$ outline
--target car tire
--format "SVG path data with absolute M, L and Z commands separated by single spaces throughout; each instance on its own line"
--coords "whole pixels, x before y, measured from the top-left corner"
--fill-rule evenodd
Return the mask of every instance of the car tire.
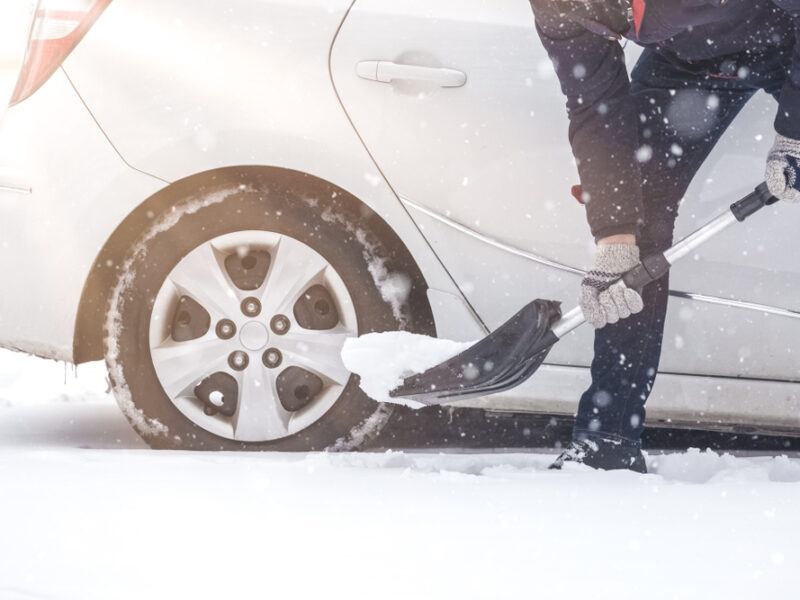
M 391 406 L 375 403 L 360 390 L 356 376 L 338 371 L 340 340 L 358 334 L 401 329 L 435 336 L 425 283 L 410 254 L 382 219 L 339 187 L 302 173 L 277 169 L 240 168 L 221 171 L 173 201 L 167 213 L 153 216 L 151 225 L 130 251 L 109 299 L 105 330 L 106 360 L 115 397 L 130 423 L 151 447 L 206 450 L 285 450 L 356 449 L 379 433 L 391 414 Z M 304 282 L 295 302 L 298 285 L 287 273 L 301 281 L 324 263 L 321 272 Z M 284 306 L 283 314 L 267 314 L 267 307 Z M 258 273 L 250 280 L 242 264 Z M 223 278 L 230 288 L 221 296 Z

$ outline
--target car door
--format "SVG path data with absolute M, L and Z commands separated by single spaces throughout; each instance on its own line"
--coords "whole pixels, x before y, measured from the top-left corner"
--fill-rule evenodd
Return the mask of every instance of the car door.
M 569 188 L 579 180 L 566 136 L 567 124 L 563 99 L 553 69 L 537 38 L 529 0 L 403 0 L 355 0 L 332 48 L 331 67 L 334 84 L 344 107 L 369 152 L 487 326 L 493 329 L 533 297 L 562 299 L 567 307 L 573 306 L 581 271 L 591 260 L 592 241 L 582 207 L 570 197 Z M 795 221 L 787 225 L 787 207 L 776 207 L 734 231 L 725 232 L 676 269 L 671 284 L 679 297 L 672 300 L 661 369 L 665 372 L 790 380 L 800 379 L 794 341 L 800 338 L 799 271 L 793 253 Z M 760 182 L 771 129 L 770 99 L 759 98 L 727 135 L 694 182 L 679 218 L 678 235 L 688 233 Z M 569 365 L 588 365 L 591 359 L 591 331 L 587 328 L 557 346 L 548 362 Z

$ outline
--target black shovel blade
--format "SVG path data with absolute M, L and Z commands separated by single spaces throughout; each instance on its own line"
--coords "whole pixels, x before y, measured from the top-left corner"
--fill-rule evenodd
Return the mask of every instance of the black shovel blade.
M 559 339 L 549 330 L 535 346 L 526 360 L 519 363 L 505 376 L 499 379 L 489 386 L 478 388 L 474 388 L 463 394 L 457 394 L 457 396 L 445 396 L 438 400 L 438 404 L 450 398 L 462 400 L 470 398 L 491 395 L 516 387 L 521 384 L 534 374 L 544 361 L 552 347 Z
M 449 399 L 463 399 L 485 395 L 508 389 L 528 378 L 541 364 L 550 348 L 557 339 L 550 330 L 551 325 L 561 317 L 560 302 L 538 299 L 531 302 L 493 332 L 458 355 L 421 373 L 406 378 L 400 386 L 390 392 L 390 396 L 408 398 L 429 405 L 438 404 Z

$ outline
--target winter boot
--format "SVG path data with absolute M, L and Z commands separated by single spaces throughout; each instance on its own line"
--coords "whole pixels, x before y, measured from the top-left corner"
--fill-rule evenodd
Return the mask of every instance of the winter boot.
M 608 470 L 628 469 L 640 473 L 647 473 L 646 463 L 640 448 L 625 446 L 616 441 L 610 440 L 578 440 L 572 442 L 556 459 L 548 468 L 553 469 L 561 469 L 565 462 L 574 462 L 584 464 L 595 469 Z

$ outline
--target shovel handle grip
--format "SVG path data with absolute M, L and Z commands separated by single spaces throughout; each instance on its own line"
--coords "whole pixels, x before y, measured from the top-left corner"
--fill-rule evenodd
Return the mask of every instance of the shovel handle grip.
M 621 280 L 627 288 L 635 290 L 640 290 L 649 283 L 658 279 L 667 273 L 671 265 L 666 259 L 663 253 L 658 253 L 646 257 L 637 265 L 622 275 Z
M 764 207 L 778 202 L 778 198 L 772 195 L 769 190 L 766 183 L 761 183 L 752 193 L 731 205 L 730 210 L 740 223 L 759 210 Z

